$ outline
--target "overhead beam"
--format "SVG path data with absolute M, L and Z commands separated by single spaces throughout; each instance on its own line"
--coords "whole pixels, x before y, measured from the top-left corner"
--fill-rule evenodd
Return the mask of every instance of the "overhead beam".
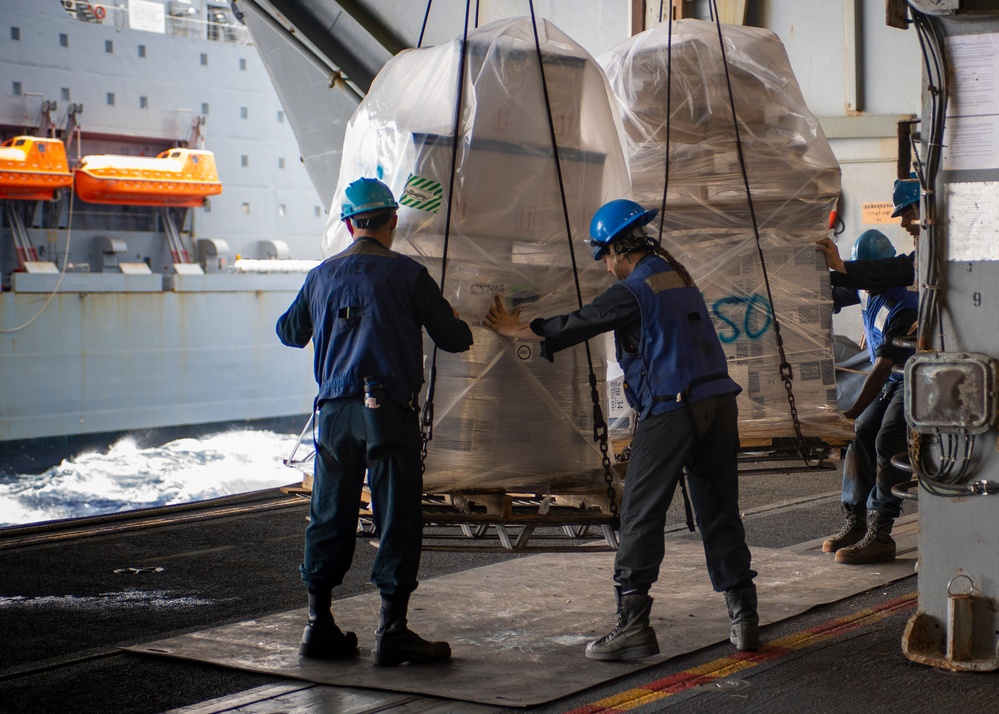
M 278 12 L 321 53 L 344 72 L 348 79 L 366 94 L 385 59 L 365 58 L 356 51 L 358 26 L 391 56 L 406 48 L 406 43 L 367 10 L 354 0 L 342 0 L 338 2 L 330 2 L 322 0 L 266 0 Z

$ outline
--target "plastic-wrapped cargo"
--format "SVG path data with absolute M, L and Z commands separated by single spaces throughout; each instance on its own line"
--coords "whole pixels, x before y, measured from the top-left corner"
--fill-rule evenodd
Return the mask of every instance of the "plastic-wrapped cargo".
M 402 52 L 385 65 L 348 125 L 339 179 L 324 239 L 327 256 L 345 248 L 351 239 L 338 218 L 344 187 L 359 176 L 381 177 L 401 202 L 393 248 L 421 261 L 440 284 L 453 152 L 457 149 L 443 293 L 472 327 L 475 342 L 469 353 L 438 355 L 434 430 L 423 483 L 427 493 L 485 489 L 544 492 L 604 484 L 600 453 L 592 438 L 592 407 L 584 348 L 563 351 L 553 365 L 540 358 L 534 342 L 512 342 L 479 325 L 494 293 L 533 316 L 562 313 L 577 308 L 570 245 L 574 245 L 583 301 L 590 300 L 609 285 L 610 277 L 591 258 L 585 244 L 592 213 L 606 201 L 627 195 L 631 186 L 619 136 L 620 124 L 604 74 L 590 55 L 549 22 L 540 22 L 538 33 L 566 197 L 567 231 L 531 20 L 522 18 L 499 21 L 469 33 L 458 142 L 452 136 L 462 41 Z M 593 364 L 603 399 L 609 341 L 591 341 Z M 425 344 L 428 364 L 432 343 Z
M 689 269 L 703 293 L 727 355 L 731 376 L 745 388 L 740 398 L 740 431 L 744 444 L 794 435 L 787 394 L 779 373 L 779 358 L 773 328 L 774 313 L 779 320 L 786 356 L 791 365 L 796 408 L 806 436 L 851 438 L 852 430 L 839 419 L 833 359 L 830 292 L 827 266 L 812 244 L 827 234 L 829 215 L 840 193 L 840 169 L 818 122 L 806 106 L 780 40 L 768 30 L 724 25 L 722 31 L 734 102 L 753 204 L 773 295 L 773 308 L 768 299 L 738 156 L 728 84 L 715 24 L 687 18 L 673 23 L 671 53 L 668 22 L 623 41 L 599 58 L 618 100 L 635 199 L 646 206 L 660 206 L 666 190 L 664 243 Z M 666 182 L 667 117 L 669 136 L 668 189 Z M 650 227 L 658 233 L 659 220 Z

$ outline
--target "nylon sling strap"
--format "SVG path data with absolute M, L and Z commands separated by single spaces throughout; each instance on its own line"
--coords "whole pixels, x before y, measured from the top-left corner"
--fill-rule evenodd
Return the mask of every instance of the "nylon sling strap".
M 578 306 L 582 308 L 583 304 L 579 277 L 573 242 L 557 139 L 537 27 L 537 21 L 533 0 L 529 0 L 536 55 L 538 62 L 553 155 L 561 200 L 564 221 Z M 619 515 L 609 454 L 608 425 L 604 418 L 600 402 L 590 346 L 588 339 L 584 344 L 588 370 L 588 378 L 592 403 L 593 429 L 593 440 L 599 443 L 609 508 L 615 530 L 619 527 Z
M 727 57 L 716 0 L 710 0 L 709 4 L 716 26 L 719 42 L 734 130 L 737 155 L 746 193 L 747 203 L 751 220 L 773 322 L 775 339 L 780 361 L 779 372 L 786 391 L 795 434 L 795 445 L 807 468 L 817 468 L 821 459 L 812 464 L 808 457 L 808 446 L 802 431 L 793 391 L 793 377 L 792 368 L 786 356 L 778 318 L 774 303 L 769 277 L 760 237 L 759 231 L 740 133 Z
M 465 70 L 467 61 L 467 43 L 471 5 L 471 0 L 466 0 L 463 36 L 461 44 L 455 107 L 453 122 L 453 138 L 444 237 L 441 262 L 440 290 L 444 293 L 453 203 L 454 188 L 461 123 L 461 113 L 464 96 Z M 421 473 L 425 473 L 429 443 L 433 437 L 434 411 L 434 399 L 436 386 L 438 349 L 435 345 L 432 353 L 426 400 L 421 417 Z M 433 0 L 429 0 L 418 44 L 422 45 L 427 22 Z

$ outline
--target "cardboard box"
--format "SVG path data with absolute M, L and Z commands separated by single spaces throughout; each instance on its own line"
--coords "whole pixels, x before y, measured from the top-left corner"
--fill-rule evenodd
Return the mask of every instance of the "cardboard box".
M 585 58 L 542 51 L 541 65 L 534 48 L 515 47 L 497 42 L 490 44 L 470 42 L 468 48 L 466 91 L 475 94 L 472 102 L 464 102 L 473 109 L 466 117 L 463 133 L 471 132 L 476 138 L 543 146 L 551 143 L 544 89 L 546 88 L 557 143 L 560 147 L 581 148 L 581 119 L 587 72 L 597 75 L 599 71 L 595 66 L 589 68 Z M 542 84 L 542 66 L 544 74 L 544 88 Z
M 455 199 L 451 217 L 452 230 L 467 236 L 496 236 L 520 241 L 556 244 L 565 240 L 567 234 L 554 153 L 550 148 L 515 144 L 472 137 L 460 142 L 454 187 Z M 601 203 L 605 154 L 560 147 L 559 158 L 572 234 L 581 242 L 587 236 L 590 217 Z M 445 189 L 445 198 L 437 214 L 413 215 L 407 210 L 402 215 L 402 221 L 419 220 L 423 231 L 443 235 L 447 216 L 447 194 L 452 158 L 452 142 L 450 137 L 414 134 L 415 157 L 412 174 L 441 182 Z

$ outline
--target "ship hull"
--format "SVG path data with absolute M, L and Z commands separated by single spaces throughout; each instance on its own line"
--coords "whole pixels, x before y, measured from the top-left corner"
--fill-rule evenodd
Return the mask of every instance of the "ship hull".
M 9 474 L 15 461 L 43 469 L 82 448 L 101 448 L 126 433 L 153 440 L 174 438 L 230 425 L 279 425 L 290 432 L 300 431 L 315 395 L 311 349 L 284 348 L 273 330 L 278 316 L 290 305 L 306 274 L 275 263 L 275 274 L 230 273 L 237 259 L 320 260 L 325 211 L 302 163 L 292 130 L 255 48 L 227 3 L 184 2 L 182 15 L 149 16 L 158 3 L 116 3 L 101 19 L 85 12 L 86 6 L 52 0 L 17 0 L 6 5 L 10 37 L 0 44 L 0 75 L 13 78 L 0 98 L 0 141 L 21 137 L 34 141 L 61 139 L 70 172 L 54 176 L 0 175 L 0 206 L 0 471 Z M 83 158 L 110 156 L 138 169 L 127 174 L 101 174 L 74 193 L 73 179 L 84 185 Z M 168 167 L 179 152 L 200 152 L 199 171 L 181 168 L 175 176 L 154 166 L 169 149 Z M 185 254 L 200 263 L 204 275 L 178 275 L 178 257 Z M 10 162 L 1 171 L 25 169 Z M 203 154 L 212 153 L 209 172 Z M 26 260 L 36 272 L 24 273 Z M 169 78 L 161 71 L 169 60 Z
M 23 455 L 25 445 L 68 444 L 106 435 L 176 427 L 291 418 L 297 430 L 312 407 L 315 385 L 312 375 L 312 349 L 294 350 L 281 345 L 274 332 L 275 321 L 293 300 L 304 275 L 228 274 L 181 276 L 67 273 L 46 307 L 45 303 L 60 275 L 14 274 L 14 291 L 0 293 L 0 318 L 5 326 L 21 326 L 38 315 L 25 330 L 0 335 L 0 371 L 4 376 L 4 398 L 0 406 L 0 457 Z M 41 458 L 53 464 L 63 455 L 42 453 Z

